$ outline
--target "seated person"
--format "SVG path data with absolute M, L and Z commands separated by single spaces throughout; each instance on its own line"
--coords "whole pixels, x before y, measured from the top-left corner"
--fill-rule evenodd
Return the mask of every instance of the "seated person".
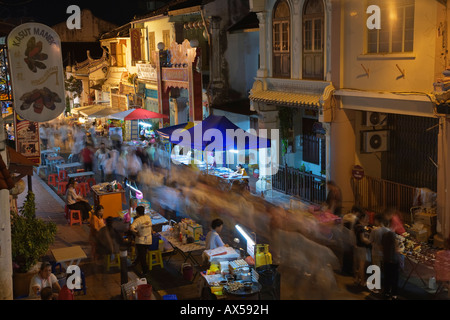
M 43 262 L 38 273 L 31 279 L 29 290 L 29 297 L 35 298 L 39 296 L 43 288 L 49 287 L 54 290 L 58 292 L 62 289 L 61 288 L 56 277 L 52 272 L 51 264 L 47 262 Z
M 89 213 L 92 209 L 87 199 L 84 199 L 81 195 L 77 194 L 76 189 L 78 182 L 74 178 L 70 178 L 67 186 L 66 201 L 67 207 L 72 210 L 80 210 L 83 222 L 84 223 L 89 223 L 88 221 L 89 217 Z
M 246 175 L 245 168 L 244 170 L 243 165 L 239 164 L 238 163 L 235 173 L 239 175 L 244 176 Z
M 214 249 L 225 245 L 222 240 L 219 234 L 222 231 L 223 227 L 223 221 L 220 219 L 216 219 L 212 221 L 211 226 L 212 230 L 208 232 L 205 242 L 206 246 L 205 250 L 209 250 Z

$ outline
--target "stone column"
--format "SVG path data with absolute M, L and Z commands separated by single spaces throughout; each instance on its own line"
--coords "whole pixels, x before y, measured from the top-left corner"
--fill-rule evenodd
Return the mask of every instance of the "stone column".
M 258 70 L 257 71 L 257 77 L 267 77 L 268 73 L 267 68 L 267 52 L 268 48 L 272 48 L 266 44 L 267 40 L 266 22 L 267 18 L 267 13 L 265 12 L 257 12 L 257 17 L 259 21 L 259 43 L 260 61 L 260 65 Z
M 444 241 L 448 240 L 450 236 L 450 197 L 448 191 L 448 186 L 450 179 L 449 153 L 448 153 L 450 142 L 450 118 L 440 117 L 439 120 L 438 149 L 438 159 L 437 182 L 437 207 L 438 221 L 437 232 L 443 237 Z
M 344 213 L 351 209 L 354 203 L 354 197 L 350 182 L 352 166 L 355 164 L 356 140 L 353 126 L 355 114 L 353 110 L 344 110 L 336 107 L 334 111 L 334 118 L 330 127 L 330 168 L 328 176 L 331 180 L 335 181 L 342 191 L 343 201 L 343 211 Z
M 0 190 L 0 300 L 13 300 L 13 292 L 12 290 L 13 286 L 12 277 L 13 279 L 12 268 L 11 236 L 10 208 L 9 195 L 9 190 Z M 5 163 L 7 162 L 7 151 L 0 151 L 0 153 Z M 3 121 L 0 121 L 1 128 L 3 128 Z

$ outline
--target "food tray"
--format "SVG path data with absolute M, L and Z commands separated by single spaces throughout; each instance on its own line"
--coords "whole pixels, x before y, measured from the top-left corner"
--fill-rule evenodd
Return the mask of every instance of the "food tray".
M 240 288 L 236 290 L 230 290 L 230 285 L 225 285 L 223 289 L 226 293 L 239 296 L 246 296 L 261 292 L 262 286 L 257 282 L 252 282 L 252 286 L 251 290 L 246 290 L 243 286 Z M 242 283 L 247 281 L 237 280 L 239 281 L 234 281 L 234 283 Z

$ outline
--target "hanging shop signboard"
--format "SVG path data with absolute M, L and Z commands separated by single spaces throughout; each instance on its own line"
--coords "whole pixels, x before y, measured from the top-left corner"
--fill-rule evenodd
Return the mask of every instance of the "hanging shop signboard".
M 40 146 L 39 127 L 39 123 L 27 120 L 21 117 L 19 114 L 15 113 L 15 129 L 16 151 L 35 163 L 40 164 Z
M 65 109 L 65 88 L 60 39 L 57 33 L 52 29 L 45 25 L 37 23 L 25 23 L 13 29 L 10 33 L 7 40 L 8 53 L 10 64 L 11 76 L 15 111 L 23 118 L 30 121 L 43 122 L 54 119 L 60 115 Z

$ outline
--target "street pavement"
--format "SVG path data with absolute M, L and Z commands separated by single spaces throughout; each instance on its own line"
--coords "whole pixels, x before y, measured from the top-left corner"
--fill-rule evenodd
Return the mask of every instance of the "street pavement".
M 88 240 L 89 234 L 89 225 L 77 225 L 69 226 L 64 216 L 64 208 L 65 204 L 62 198 L 56 194 L 56 189 L 48 185 L 44 179 L 34 174 L 32 181 L 32 187 L 36 197 L 36 215 L 40 218 L 57 223 L 57 234 L 54 242 L 44 260 L 52 261 L 51 249 L 79 245 L 87 255 L 87 259 L 81 261 L 80 266 L 86 277 L 87 290 L 86 295 L 76 294 L 75 300 L 117 300 L 122 299 L 121 292 L 121 277 L 119 268 L 112 267 L 107 273 L 100 262 L 94 262 L 91 257 L 91 248 Z M 175 294 L 179 300 L 200 300 L 200 275 L 191 282 L 183 279 L 180 269 L 183 262 L 179 256 L 173 256 L 168 264 L 165 256 L 164 268 L 154 267 L 147 277 L 147 281 L 153 286 L 154 299 L 160 299 L 167 294 Z M 337 290 L 333 292 L 330 300 L 379 300 L 384 298 L 379 295 L 374 294 L 367 290 L 353 285 L 353 278 L 347 275 L 336 273 Z M 419 278 L 412 277 L 399 294 L 399 300 L 427 300 L 432 299 L 449 300 L 446 289 L 437 297 L 432 296 L 434 292 L 425 288 L 421 283 Z M 278 204 L 289 203 L 289 197 L 279 193 L 274 192 L 265 199 Z M 130 265 L 128 275 L 128 281 L 137 278 L 138 272 Z M 21 207 L 27 193 L 27 188 L 18 198 L 18 207 Z M 404 276 L 400 277 L 400 284 L 404 283 Z M 283 300 L 283 291 L 280 298 Z M 202 258 L 198 255 L 197 260 Z M 280 279 L 283 281 L 283 274 Z

